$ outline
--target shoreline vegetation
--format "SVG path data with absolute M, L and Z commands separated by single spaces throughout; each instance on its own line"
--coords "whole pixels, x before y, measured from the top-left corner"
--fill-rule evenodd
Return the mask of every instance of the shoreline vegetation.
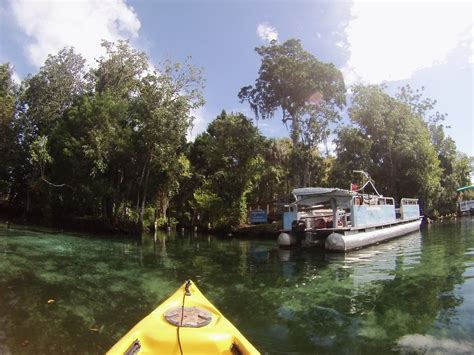
M 10 62 L 0 65 L 0 218 L 16 222 L 96 234 L 140 235 L 142 231 L 172 228 L 184 228 L 235 236 L 272 235 L 278 224 L 245 227 L 249 208 L 270 206 L 274 215 L 281 214 L 284 205 L 291 202 L 291 191 L 297 187 L 317 186 L 342 188 L 360 184 L 354 170 L 368 171 L 383 196 L 418 198 L 424 215 L 432 219 L 457 213 L 457 187 L 470 185 L 474 159 L 457 150 L 454 140 L 445 133 L 445 114 L 436 111 L 436 100 L 424 97 L 423 90 L 405 86 L 394 90 L 381 85 L 357 85 L 347 88 L 341 72 L 331 63 L 324 63 L 305 50 L 299 40 L 291 39 L 281 43 L 275 42 L 254 49 L 262 62 L 254 84 L 236 88 L 236 98 L 249 106 L 255 117 L 250 118 L 241 113 L 223 111 L 192 141 L 188 139 L 196 111 L 204 105 L 205 68 L 198 68 L 188 59 L 182 63 L 167 61 L 152 65 L 147 54 L 134 48 L 126 41 L 102 42 L 105 53 L 95 64 L 89 63 L 71 47 L 49 56 L 37 73 L 31 74 L 18 83 L 14 81 L 14 67 Z M 281 119 L 290 132 L 287 138 L 264 137 L 253 120 Z
M 156 231 L 139 229 L 137 226 L 116 226 L 106 225 L 100 220 L 94 221 L 83 219 L 78 223 L 69 223 L 63 221 L 61 224 L 46 224 L 39 222 L 30 221 L 20 218 L 6 218 L 5 215 L 0 215 L 0 225 L 8 228 L 21 229 L 52 234 L 68 233 L 66 234 L 85 234 L 98 237 L 111 237 L 138 240 L 145 234 L 151 235 Z M 282 228 L 282 222 L 274 222 L 252 225 L 248 224 L 233 228 L 216 230 L 201 228 L 200 229 L 188 227 L 170 227 L 162 226 L 158 230 L 162 232 L 170 232 L 181 233 L 185 231 L 190 232 L 205 233 L 209 233 L 218 237 L 227 238 L 252 239 L 261 239 L 276 240 Z M 427 217 L 423 218 L 423 224 L 441 223 L 446 220 L 454 220 L 463 217 L 455 213 L 444 216 L 441 216 L 435 221 Z
M 0 215 L 0 225 L 7 228 L 27 230 L 32 231 L 53 234 L 58 234 L 62 233 L 73 234 L 77 233 L 91 235 L 99 237 L 107 237 L 112 236 L 122 238 L 140 239 L 144 233 L 150 235 L 155 231 L 134 229 L 124 227 L 110 226 L 105 225 L 100 221 L 93 221 L 83 220 L 82 223 L 67 223 L 52 225 L 30 222 L 20 219 L 8 219 Z M 268 239 L 275 240 L 280 232 L 282 224 L 277 222 L 255 225 L 246 225 L 226 230 L 215 230 L 187 228 L 174 228 L 170 229 L 163 227 L 159 229 L 162 232 L 171 232 L 171 230 L 177 233 L 183 231 L 195 231 L 199 233 L 209 233 L 218 237 L 231 238 L 254 239 Z

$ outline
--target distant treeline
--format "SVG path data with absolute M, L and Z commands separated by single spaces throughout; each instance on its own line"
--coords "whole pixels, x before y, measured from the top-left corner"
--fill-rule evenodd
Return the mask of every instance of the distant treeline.
M 168 62 L 153 66 L 146 54 L 133 48 L 126 42 L 103 42 L 105 53 L 90 70 L 83 57 L 69 47 L 49 56 L 38 72 L 17 83 L 12 80 L 13 68 L 9 63 L 0 65 L 0 213 L 14 218 L 54 225 L 92 226 L 96 229 L 134 230 L 170 224 L 209 226 L 214 229 L 233 227 L 245 222 L 248 205 L 288 201 L 292 188 L 306 186 L 326 186 L 348 188 L 355 179 L 352 170 L 368 170 L 382 194 L 395 197 L 419 197 L 425 214 L 435 216 L 456 211 L 456 188 L 470 183 L 473 159 L 457 151 L 454 141 L 444 133 L 443 116 L 435 110 L 435 101 L 422 96 L 422 91 L 403 86 L 393 97 L 381 86 L 356 85 L 351 88 L 350 107 L 346 103 L 346 89 L 341 72 L 332 64 L 323 63 L 304 50 L 298 40 L 290 40 L 280 44 L 275 42 L 255 49 L 261 57 L 261 66 L 254 85 L 241 88 L 238 96 L 242 102 L 248 102 L 258 119 L 269 119 L 279 114 L 289 129 L 289 139 L 265 138 L 249 118 L 240 113 L 221 113 L 193 143 L 186 138 L 193 122 L 193 112 L 204 104 L 202 70 L 193 66 L 187 61 L 183 64 Z M 321 152 L 321 147 L 331 145 L 330 138 L 335 136 L 333 152 Z M 340 124 L 343 110 L 348 112 L 350 124 Z

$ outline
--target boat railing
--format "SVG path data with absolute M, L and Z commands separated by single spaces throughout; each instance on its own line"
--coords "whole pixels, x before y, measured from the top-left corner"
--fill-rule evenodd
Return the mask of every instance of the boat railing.
M 394 199 L 391 197 L 386 197 L 374 195 L 359 194 L 352 197 L 352 205 L 394 205 Z
M 468 212 L 472 209 L 474 209 L 474 200 L 466 200 L 464 201 L 460 201 L 459 204 L 459 208 L 461 212 Z
M 401 200 L 400 211 L 400 216 L 402 220 L 408 220 L 415 219 L 420 217 L 420 210 L 419 208 L 418 199 L 408 198 L 402 198 Z
M 325 214 L 327 215 L 313 216 L 302 216 L 299 220 L 304 222 L 307 230 L 332 229 L 334 224 L 333 223 L 333 214 Z M 338 213 L 337 220 L 337 227 L 346 227 L 350 226 L 350 213 L 341 212 L 343 213 Z
M 393 197 L 387 197 L 375 195 L 357 195 L 353 197 L 351 209 L 353 214 L 352 221 L 352 227 L 357 227 L 381 223 L 391 223 L 396 221 L 395 204 Z
M 402 198 L 401 201 L 401 205 L 418 205 L 418 199 L 410 198 Z

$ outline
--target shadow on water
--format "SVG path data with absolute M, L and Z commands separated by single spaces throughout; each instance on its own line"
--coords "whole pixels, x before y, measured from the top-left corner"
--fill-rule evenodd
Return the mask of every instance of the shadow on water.
M 279 250 L 273 241 L 247 241 L 186 233 L 157 234 L 143 237 L 141 242 L 103 239 L 0 228 L 0 353 L 100 353 L 105 351 L 133 325 L 166 298 L 187 278 L 193 279 L 207 296 L 261 351 L 269 353 L 351 353 L 422 352 L 431 351 L 461 353 L 474 351 L 471 338 L 474 331 L 474 219 L 467 218 L 450 223 L 433 225 L 421 232 L 368 248 L 345 254 L 325 253 L 319 250 Z

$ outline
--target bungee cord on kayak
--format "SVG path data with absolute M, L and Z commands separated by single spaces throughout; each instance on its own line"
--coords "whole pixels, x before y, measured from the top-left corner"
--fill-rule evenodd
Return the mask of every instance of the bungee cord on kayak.
M 185 297 L 191 295 L 189 288 L 191 284 L 191 283 L 190 279 L 185 281 L 185 286 L 183 296 L 181 310 L 181 318 L 179 323 L 177 327 L 177 337 L 180 353 L 182 355 L 183 355 L 182 345 L 180 339 L 180 328 L 182 325 L 184 314 Z

